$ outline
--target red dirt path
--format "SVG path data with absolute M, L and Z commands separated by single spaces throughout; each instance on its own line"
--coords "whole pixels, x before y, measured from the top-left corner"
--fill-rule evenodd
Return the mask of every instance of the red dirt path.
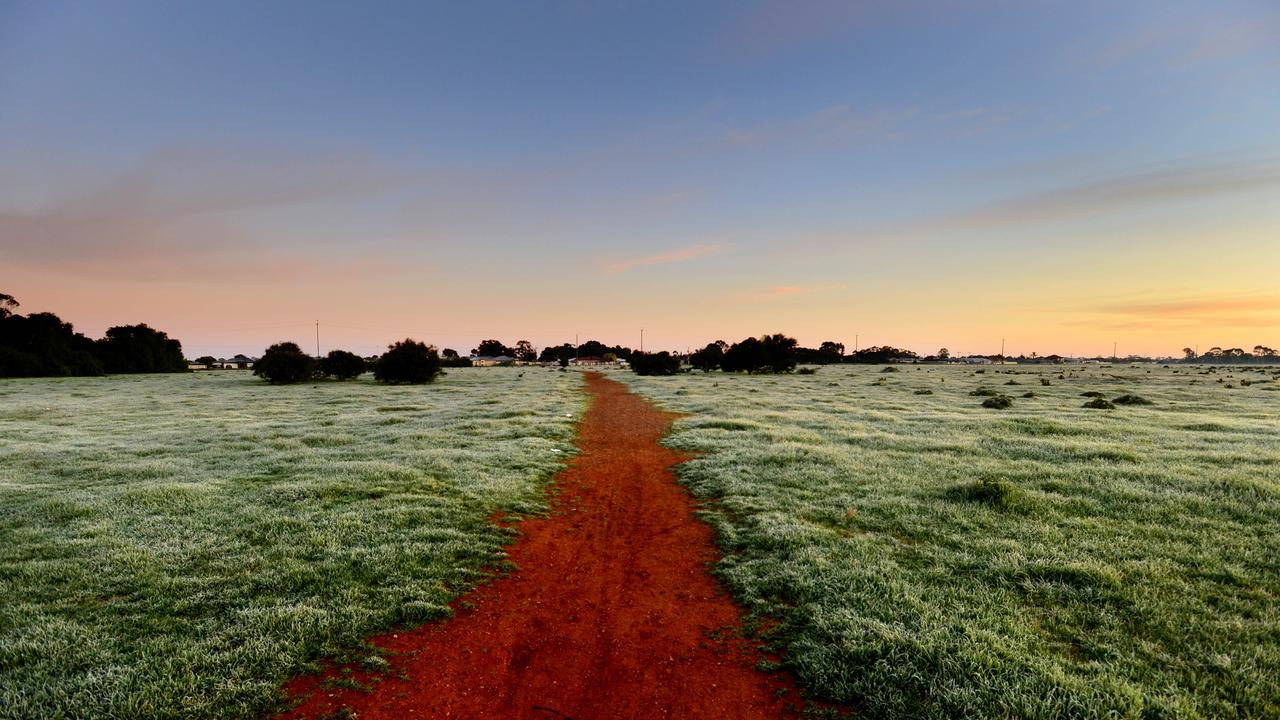
M 372 640 L 391 653 L 392 670 L 371 692 L 322 686 L 323 677 L 299 678 L 285 688 L 306 701 L 281 717 L 288 720 L 323 717 L 346 707 L 360 719 L 429 717 L 531 719 L 776 718 L 790 715 L 798 695 L 790 678 L 782 673 L 765 674 L 755 669 L 759 654 L 739 634 L 740 612 L 706 569 L 716 557 L 710 529 L 693 516 L 693 501 L 676 482 L 671 467 L 686 458 L 658 444 L 674 416 L 662 413 L 619 383 L 589 372 L 585 379 L 594 399 L 579 431 L 580 454 L 557 477 L 551 518 L 524 520 L 509 556 L 519 570 L 484 585 L 463 599 L 472 605 L 451 619 Z

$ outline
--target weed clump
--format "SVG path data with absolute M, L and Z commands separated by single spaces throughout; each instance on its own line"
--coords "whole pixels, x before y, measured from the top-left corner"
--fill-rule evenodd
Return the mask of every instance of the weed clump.
M 880 371 L 883 373 L 890 373 L 899 372 L 899 369 L 891 366 L 887 366 Z
M 1008 409 L 1012 404 L 1012 398 L 1004 395 L 997 395 L 992 397 L 989 397 L 982 402 L 982 407 L 990 409 Z
M 1031 399 L 1029 398 L 1034 398 L 1038 395 L 1033 391 L 1028 391 L 1023 393 L 1021 397 Z
M 1131 394 L 1125 394 L 1114 399 L 1112 403 L 1120 405 L 1154 405 L 1152 401 L 1140 396 Z
M 816 368 L 808 367 L 802 367 L 796 370 L 796 374 L 801 375 L 812 375 L 816 374 L 817 370 Z
M 980 504 L 1003 511 L 1026 509 L 1034 505 L 1032 500 L 1023 489 L 1008 480 L 993 478 L 984 478 L 974 482 L 959 486 L 950 491 L 949 495 L 955 500 Z
M 1089 401 L 1084 403 L 1082 407 L 1090 409 L 1104 409 L 1106 410 L 1115 409 L 1115 405 L 1109 401 L 1101 397 L 1095 397 Z
M 930 389 L 919 389 L 913 392 L 916 395 L 932 395 L 933 391 Z
M 1050 386 L 1051 382 L 1049 378 L 1040 378 L 1040 384 L 1043 386 Z
M 1104 393 L 1097 391 L 1087 391 L 1081 394 L 1082 397 L 1096 398 L 1100 398 L 1104 397 Z
M 970 396 L 981 397 L 991 397 L 1000 395 L 1001 393 L 995 389 L 985 388 L 978 388 L 969 393 Z

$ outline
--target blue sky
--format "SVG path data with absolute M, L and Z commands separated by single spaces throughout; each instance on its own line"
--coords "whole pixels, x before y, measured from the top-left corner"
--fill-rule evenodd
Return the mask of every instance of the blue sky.
M 370 350 L 406 333 L 458 348 L 490 336 L 554 344 L 575 334 L 628 343 L 642 325 L 656 344 L 673 348 L 771 331 L 791 332 L 808 344 L 830 339 L 988 352 L 1005 335 L 1014 351 L 1094 353 L 1119 340 L 1136 352 L 1175 352 L 1184 345 L 1280 343 L 1280 201 L 1280 5 L 1238 2 L 388 3 L 0 3 L 0 282 L 29 309 L 54 309 L 91 335 L 112 324 L 145 320 L 180 337 L 189 350 L 249 351 L 318 319 L 333 325 L 332 342 Z

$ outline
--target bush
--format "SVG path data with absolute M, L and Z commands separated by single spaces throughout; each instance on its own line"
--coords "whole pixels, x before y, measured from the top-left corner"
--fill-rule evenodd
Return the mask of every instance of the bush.
M 1001 393 L 995 389 L 985 388 L 978 388 L 969 393 L 970 396 L 981 397 L 991 397 L 1000 395 Z
M 1051 383 L 1050 379 L 1046 378 L 1040 378 L 1040 382 L 1042 386 L 1049 386 L 1052 384 Z
M 272 384 L 284 384 L 300 382 L 314 377 L 317 367 L 316 360 L 302 351 L 297 344 L 289 341 L 271 345 L 254 365 L 253 374 L 263 378 Z
M 1028 391 L 1024 393 L 1023 393 L 1021 397 L 1030 399 L 1036 397 L 1036 393 L 1032 391 Z
M 1012 400 L 1010 397 L 1003 395 L 998 395 L 985 399 L 982 404 L 982 407 L 990 409 L 1008 409 L 1012 404 Z
M 1151 401 L 1138 395 L 1127 394 L 1118 397 L 1114 399 L 1113 403 L 1120 405 L 1151 405 L 1155 404 Z
M 899 372 L 898 368 L 890 366 L 885 366 L 881 371 L 881 373 L 888 373 Z
M 323 374 L 341 380 L 353 379 L 366 371 L 366 362 L 360 357 L 351 352 L 340 350 L 333 350 L 328 353 L 325 358 L 320 361 L 320 367 Z
M 1082 405 L 1082 407 L 1092 409 L 1105 409 L 1109 410 L 1115 408 L 1115 405 L 1101 397 L 1096 397 Z
M 916 395 L 932 395 L 933 391 L 930 389 L 919 389 L 913 392 Z
M 803 367 L 796 370 L 796 374 L 803 375 L 813 375 L 817 373 L 817 369 L 812 367 Z
M 1087 391 L 1081 394 L 1082 397 L 1097 398 L 1103 398 L 1104 394 L 1098 391 Z
M 680 359 L 664 351 L 657 353 L 647 353 L 633 352 L 630 362 L 630 367 L 637 375 L 648 376 L 668 376 L 677 374 L 680 369 Z
M 389 346 L 387 352 L 380 357 L 374 368 L 374 377 L 380 382 L 397 384 L 401 383 L 418 384 L 433 382 L 441 372 L 439 356 L 435 347 L 408 338 Z

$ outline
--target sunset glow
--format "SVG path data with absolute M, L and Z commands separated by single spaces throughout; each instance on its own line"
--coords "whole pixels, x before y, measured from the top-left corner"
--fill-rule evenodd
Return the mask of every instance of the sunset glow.
M 957 353 L 1021 353 L 1177 355 L 1183 346 L 1280 346 L 1280 5 L 1238 2 L 902 3 L 547 4 L 402 6 L 372 12 L 361 6 L 10 3 L 0 10 L 0 290 L 19 298 L 23 312 L 53 311 L 93 338 L 110 325 L 145 322 L 181 340 L 187 355 L 255 353 L 279 339 L 322 348 L 372 353 L 405 336 L 465 352 L 487 337 L 546 345 L 590 338 L 648 348 L 677 350 L 769 332 L 785 332 L 814 347 L 825 340 Z

